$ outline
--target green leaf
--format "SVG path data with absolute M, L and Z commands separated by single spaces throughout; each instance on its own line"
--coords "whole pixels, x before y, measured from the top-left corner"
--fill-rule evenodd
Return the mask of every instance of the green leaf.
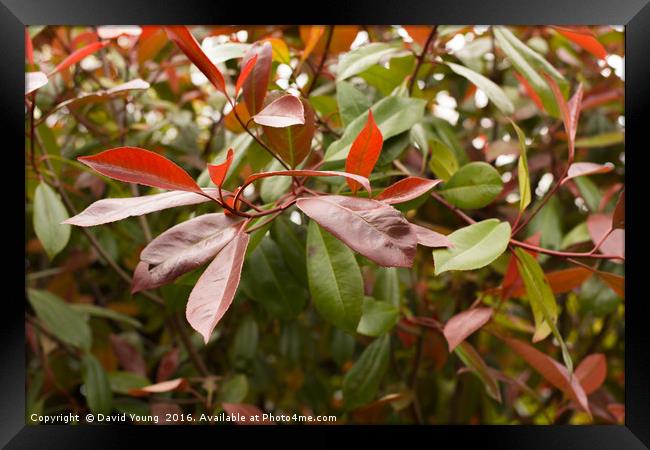
M 402 97 L 390 96 L 383 98 L 371 107 L 372 113 L 385 141 L 409 129 L 416 123 L 422 119 L 426 102 L 425 100 Z M 368 116 L 367 112 L 354 119 L 347 127 L 341 138 L 333 142 L 328 148 L 325 155 L 325 161 L 341 161 L 346 159 L 350 148 L 359 133 L 366 124 Z
M 499 257 L 506 250 L 510 237 L 511 229 L 508 222 L 501 222 L 496 219 L 488 219 L 465 227 L 455 231 L 448 236 L 454 246 L 447 249 L 434 249 L 433 254 L 436 275 L 451 270 L 472 270 L 485 267 Z
M 286 319 L 296 317 L 305 306 L 307 299 L 307 292 L 298 282 L 293 275 L 293 271 L 287 264 L 278 245 L 269 237 L 265 237 L 257 248 L 247 257 L 245 265 L 247 284 L 250 289 L 251 297 L 258 302 L 274 316 Z
M 385 268 L 381 267 L 376 269 L 376 277 L 373 290 L 373 294 L 374 298 L 380 301 L 386 302 L 396 307 L 400 306 L 401 293 L 400 295 L 398 272 L 396 267 Z
M 513 33 L 505 27 L 501 26 L 493 27 L 495 37 L 500 47 L 509 59 L 516 70 L 529 82 L 531 86 L 539 96 L 547 112 L 552 116 L 558 118 L 560 117 L 560 111 L 552 91 L 550 87 L 539 73 L 539 71 L 543 71 L 547 73 L 555 79 L 563 92 L 568 91 L 568 84 L 561 74 L 540 55 L 525 44 L 515 37 Z
M 471 82 L 484 92 L 490 101 L 502 112 L 507 115 L 513 114 L 514 110 L 514 106 L 503 90 L 495 83 L 486 77 L 464 66 L 449 62 L 445 63 L 457 74 L 465 78 Z
M 342 329 L 351 333 L 355 332 L 362 314 L 363 302 L 363 282 L 360 269 L 352 251 L 348 247 L 322 228 L 314 221 L 309 222 L 307 237 L 307 256 L 306 261 L 310 290 L 314 305 L 320 314 L 325 320 Z
M 520 198 L 520 211 L 524 211 L 531 201 L 531 197 L 530 178 L 527 159 L 526 137 L 522 130 L 518 127 L 514 121 L 510 121 L 517 134 L 520 148 L 520 154 L 518 164 L 518 175 Z
M 459 163 L 453 151 L 446 145 L 436 139 L 429 139 L 429 146 L 431 149 L 431 158 L 429 163 L 429 167 L 436 176 L 446 182 L 456 173 L 459 167 Z
M 497 380 L 490 372 L 488 367 L 484 361 L 472 345 L 465 341 L 459 344 L 454 350 L 456 354 L 463 363 L 475 373 L 485 386 L 486 392 L 494 399 L 500 403 L 501 401 L 501 394 Z
M 575 226 L 574 228 L 565 235 L 561 242 L 560 248 L 565 249 L 575 244 L 591 241 L 591 239 L 587 225 L 586 221 L 584 221 Z
M 541 267 L 535 258 L 530 253 L 520 248 L 516 248 L 515 253 L 517 260 L 517 267 L 520 275 L 524 283 L 533 314 L 535 323 L 535 333 L 533 337 L 533 342 L 537 342 L 545 338 L 552 332 L 555 337 L 560 344 L 564 361 L 570 373 L 573 371 L 572 361 L 565 343 L 556 326 L 558 315 L 558 306 L 554 295 L 546 277 Z
M 242 403 L 248 394 L 249 384 L 246 375 L 242 374 L 237 374 L 225 380 L 220 386 L 218 396 L 217 395 L 218 402 L 233 403 Z
M 350 83 L 345 81 L 341 81 L 336 84 L 336 97 L 339 109 L 340 118 L 344 126 L 348 126 L 352 121 L 368 110 L 371 106 L 371 102 L 367 96 Z
M 276 176 L 264 178 L 260 181 L 260 196 L 265 203 L 271 203 L 277 200 L 286 192 L 287 192 L 292 182 L 292 178 L 284 176 Z M 273 159 L 271 163 L 267 168 L 266 171 L 276 171 L 283 170 L 283 166 L 277 159 Z
M 469 209 L 474 209 L 483 207 L 491 203 L 501 192 L 503 183 L 501 177 L 496 169 L 492 166 L 484 162 L 472 162 L 461 167 L 445 184 L 440 193 L 451 203 L 457 207 Z
M 614 291 L 610 289 L 597 277 L 591 277 L 582 285 L 578 296 L 579 300 L 579 305 L 581 313 L 588 314 L 593 314 L 600 317 L 613 313 L 621 303 L 622 299 Z
M 76 311 L 67 303 L 55 295 L 47 291 L 32 289 L 28 289 L 28 295 L 29 301 L 37 316 L 46 328 L 58 338 L 62 341 L 78 348 L 89 350 L 92 343 L 92 336 L 90 327 L 88 326 L 87 319 L 82 313 Z
M 355 343 L 355 338 L 351 335 L 337 328 L 333 328 L 332 331 L 330 345 L 330 351 L 334 361 L 341 366 L 343 365 L 352 359 L 354 353 Z
M 70 218 L 60 198 L 48 184 L 41 182 L 36 188 L 34 197 L 33 210 L 33 222 L 34 230 L 50 259 L 53 259 L 58 253 L 64 249 L 69 240 L 71 232 L 71 225 L 60 223 Z
M 528 237 L 540 232 L 541 236 L 540 242 L 542 246 L 547 248 L 556 249 L 561 245 L 563 235 L 562 228 L 562 223 L 559 200 L 556 196 L 552 196 L 530 223 L 528 227 L 529 231 Z M 587 179 L 585 176 L 581 178 Z
M 287 218 L 284 214 L 273 220 L 273 224 L 270 230 L 271 236 L 279 247 L 286 263 L 292 270 L 294 275 L 299 283 L 304 286 L 307 284 L 307 270 L 305 265 L 306 239 L 304 227 L 300 227 Z
M 387 369 L 389 361 L 390 343 L 390 334 L 386 334 L 378 338 L 367 347 L 346 375 L 343 382 L 343 391 L 344 403 L 347 409 L 354 409 L 372 401 L 376 395 L 383 377 Z
M 624 134 L 619 131 L 615 131 L 587 137 L 583 137 L 576 139 L 575 144 L 575 148 L 594 148 L 605 147 L 623 143 L 624 141 Z
M 137 320 L 131 317 L 108 308 L 98 306 L 90 304 L 78 304 L 69 304 L 72 309 L 78 312 L 92 316 L 109 319 L 127 324 L 136 328 L 141 328 L 142 324 Z
M 112 403 L 113 397 L 108 377 L 100 362 L 91 354 L 86 354 L 81 361 L 81 371 L 84 384 L 87 403 L 91 411 L 96 414 L 109 414 L 112 410 Z
M 573 179 L 589 209 L 592 211 L 598 211 L 600 202 L 602 197 L 600 190 L 596 184 L 588 177 L 577 177 Z
M 389 67 L 385 67 L 377 64 L 370 67 L 358 75 L 362 78 L 370 85 L 376 88 L 382 96 L 395 95 L 403 95 L 393 91 L 401 85 L 405 87 L 404 82 L 407 76 L 411 74 L 415 65 L 415 58 L 412 54 L 404 57 L 398 57 L 392 58 L 389 62 Z M 404 96 L 408 96 L 408 89 L 406 89 Z
M 245 367 L 248 362 L 254 358 L 257 351 L 259 336 L 259 331 L 257 323 L 251 316 L 246 316 L 240 323 L 235 333 L 231 350 L 231 360 L 237 368 Z
M 111 391 L 122 394 L 128 394 L 130 390 L 144 387 L 150 385 L 151 381 L 147 378 L 141 375 L 132 372 L 120 371 L 115 371 L 107 374 Z
M 372 66 L 378 63 L 385 57 L 398 51 L 401 47 L 401 43 L 370 43 L 349 52 L 344 55 L 338 65 L 338 71 L 336 81 L 338 82 L 360 73 Z
M 395 326 L 399 319 L 399 312 L 398 308 L 386 302 L 376 300 L 370 297 L 365 297 L 363 303 L 363 311 L 361 319 L 358 325 L 357 332 L 364 335 L 375 337 L 380 336 L 388 332 Z

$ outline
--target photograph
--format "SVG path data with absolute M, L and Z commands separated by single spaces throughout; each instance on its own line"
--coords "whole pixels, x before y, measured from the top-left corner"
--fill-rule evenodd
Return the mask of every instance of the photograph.
M 626 421 L 625 178 L 626 170 L 626 24 L 594 25 L 365 25 L 361 24 L 217 25 L 38 25 L 24 25 L 24 255 L 25 273 L 24 328 L 25 426 L 34 428 L 50 425 L 188 425 L 193 426 L 254 425 L 624 425 Z

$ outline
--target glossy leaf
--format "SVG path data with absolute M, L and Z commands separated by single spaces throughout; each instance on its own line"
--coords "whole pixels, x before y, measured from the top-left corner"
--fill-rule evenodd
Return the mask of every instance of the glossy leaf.
M 615 209 L 612 218 L 612 228 L 617 229 L 619 228 L 624 229 L 625 227 L 625 190 L 620 195 L 615 207 Z
M 575 149 L 575 140 L 579 119 L 583 94 L 583 88 L 582 84 L 579 85 L 573 97 L 566 103 L 561 89 L 552 77 L 545 74 L 544 75 L 550 86 L 562 116 L 563 124 L 568 137 L 569 151 L 569 160 L 573 160 Z
M 87 350 L 90 349 L 92 341 L 92 334 L 86 317 L 82 314 L 75 310 L 68 304 L 57 296 L 47 291 L 32 289 L 28 289 L 28 299 L 38 318 L 45 328 L 62 341 L 75 347 Z
M 291 94 L 287 94 L 269 103 L 259 112 L 253 118 L 254 122 L 260 125 L 276 128 L 283 128 L 295 125 L 304 125 L 305 121 L 305 113 L 303 105 L 299 98 Z
M 297 279 L 303 286 L 307 286 L 308 278 L 307 280 L 306 257 L 306 232 L 305 228 L 297 225 L 290 220 L 283 214 L 273 221 L 273 224 L 270 230 L 271 236 L 280 248 L 283 254 L 284 259 L 291 268 L 293 273 Z
M 211 181 L 218 187 L 222 187 L 227 174 L 233 160 L 234 153 L 232 148 L 229 148 L 227 154 L 225 162 L 220 164 L 208 164 L 208 170 L 210 177 Z
M 257 173 L 251 175 L 247 178 L 246 183 L 250 183 L 256 180 L 270 177 L 281 176 L 286 176 L 297 177 L 301 176 L 310 177 L 322 177 L 339 176 L 351 179 L 359 183 L 370 193 L 371 189 L 369 182 L 366 178 L 359 175 L 351 174 L 346 172 L 310 170 L 287 170 L 282 171 L 277 171 Z
M 509 242 L 511 229 L 509 223 L 501 222 L 496 219 L 488 219 L 459 229 L 447 236 L 454 246 L 448 249 L 437 249 L 433 251 L 436 275 L 451 270 L 472 270 L 481 268 L 491 263 L 505 251 Z
M 247 107 L 248 112 L 253 115 L 257 114 L 263 107 L 265 98 L 271 75 L 272 59 L 272 46 L 270 42 L 266 41 L 261 41 L 253 44 L 242 60 L 242 65 L 245 67 L 252 58 L 257 57 L 256 63 L 247 77 L 242 86 L 243 97 Z
M 225 81 L 221 72 L 207 56 L 197 41 L 186 26 L 165 26 L 164 28 L 170 38 L 181 50 L 187 57 L 206 77 L 215 87 L 219 91 L 227 96 Z
M 406 202 L 417 198 L 430 192 L 442 180 L 433 180 L 411 176 L 406 178 L 402 179 L 388 187 L 378 195 L 375 199 L 390 204 L 397 204 Z
M 90 44 L 84 47 L 73 52 L 60 63 L 48 74 L 48 78 L 62 71 L 79 62 L 88 56 L 94 53 L 108 45 L 110 41 L 98 41 Z
M 518 173 L 519 193 L 520 197 L 519 208 L 520 212 L 525 210 L 531 201 L 530 177 L 527 158 L 526 138 L 522 130 L 513 122 L 511 123 L 517 135 L 520 149 L 518 164 Z
M 299 124 L 278 128 L 263 125 L 264 135 L 271 149 L 293 168 L 299 164 L 309 155 L 313 138 L 315 133 L 315 117 L 313 109 L 307 100 L 299 98 L 304 112 L 304 124 Z M 270 92 L 267 98 L 267 105 L 279 98 L 282 94 L 278 91 Z
M 371 260 L 384 267 L 411 267 L 416 252 L 417 240 L 415 233 L 409 224 L 399 212 L 392 207 L 376 200 L 347 197 L 334 195 L 302 198 L 296 202 L 297 207 L 320 225 L 354 250 Z
M 69 240 L 71 232 L 71 227 L 65 222 L 69 217 L 67 211 L 58 194 L 45 182 L 42 182 L 37 185 L 34 195 L 33 212 L 33 220 L 34 232 L 39 239 L 49 258 L 52 259 L 65 248 Z
M 191 326 L 202 335 L 206 344 L 209 340 L 212 332 L 229 307 L 238 287 L 244 257 L 249 239 L 248 233 L 240 233 L 227 245 L 220 251 L 201 276 L 194 287 L 188 300 L 186 312 L 186 317 Z
M 423 118 L 425 101 L 406 97 L 388 96 L 375 103 L 370 109 L 384 141 L 409 129 Z M 340 161 L 345 160 L 355 139 L 367 123 L 367 114 L 362 114 L 355 119 L 347 126 L 343 135 L 328 147 L 325 156 L 325 161 Z
M 572 178 L 589 175 L 600 174 L 611 172 L 614 168 L 614 165 L 603 165 L 594 163 L 586 162 L 579 162 L 577 163 L 572 163 L 568 170 L 567 177 L 563 179 L 562 183 L 564 184 L 567 181 Z
M 360 269 L 352 251 L 332 235 L 323 229 L 315 222 L 311 221 L 308 227 L 307 239 L 306 262 L 309 283 L 309 287 L 314 305 L 323 318 L 337 327 L 351 333 L 356 331 L 362 314 L 363 304 L 363 282 Z
M 499 403 L 501 402 L 501 394 L 497 380 L 490 369 L 473 346 L 467 342 L 462 342 L 454 348 L 454 351 L 461 361 L 476 374 L 483 383 L 488 394 Z
M 585 392 L 588 395 L 600 388 L 604 382 L 607 376 L 607 363 L 605 355 L 601 353 L 594 353 L 596 354 L 591 354 L 584 358 L 577 367 L 574 374 L 577 377 Z
M 577 377 L 571 375 L 567 368 L 534 347 L 520 340 L 505 337 L 504 342 L 514 350 L 534 369 L 544 377 L 549 383 L 563 392 L 568 397 L 576 402 L 587 414 L 591 415 L 587 397 Z
M 429 162 L 429 167 L 436 176 L 446 182 L 456 173 L 459 167 L 458 161 L 454 153 L 447 145 L 436 139 L 429 139 L 429 146 L 431 150 L 431 158 Z
M 600 59 L 605 59 L 607 55 L 607 52 L 603 45 L 599 42 L 592 31 L 586 27 L 554 27 L 558 32 L 568 39 Z
M 354 409 L 365 404 L 370 402 L 376 396 L 383 377 L 388 367 L 390 347 L 390 339 L 389 334 L 385 334 L 374 341 L 365 349 L 359 358 L 345 376 L 343 383 L 343 393 L 344 403 L 347 409 Z
M 163 189 L 188 191 L 203 194 L 203 192 L 192 178 L 180 167 L 166 158 L 154 152 L 135 147 L 119 147 L 104 151 L 95 155 L 79 157 L 78 160 L 105 176 L 126 182 L 136 183 Z
M 592 274 L 588 269 L 581 267 L 577 267 L 545 273 L 545 276 L 551 289 L 554 294 L 559 294 L 569 292 L 581 286 Z M 511 296 L 518 297 L 525 295 L 525 288 L 522 283 L 520 284 L 512 290 Z
M 624 241 L 625 239 L 625 231 L 621 229 L 614 229 L 604 241 L 602 240 L 612 227 L 612 216 L 608 214 L 596 213 L 598 214 L 591 214 L 587 219 L 587 225 L 591 239 L 595 245 L 600 243 L 599 252 L 606 254 L 615 255 L 624 257 L 625 247 Z
M 132 289 L 133 293 L 167 284 L 181 275 L 197 268 L 208 262 L 216 255 L 233 239 L 240 229 L 240 221 L 229 217 L 222 213 L 211 213 L 202 215 L 181 223 L 172 227 L 151 241 L 140 254 L 141 261 L 149 265 L 147 275 L 137 270 L 134 276 Z
M 84 355 L 81 361 L 81 373 L 85 388 L 85 395 L 88 406 L 94 414 L 110 414 L 112 408 L 113 396 L 107 374 L 99 361 L 91 353 Z
M 397 52 L 402 47 L 398 44 L 380 43 L 370 43 L 349 52 L 342 58 L 338 65 L 338 69 L 336 81 L 339 82 L 358 74 L 370 67 L 378 63 L 384 58 Z
M 502 89 L 495 83 L 488 78 L 464 66 L 448 62 L 445 64 L 450 67 L 455 73 L 467 79 L 483 91 L 486 95 L 502 113 L 508 115 L 513 114 L 514 110 L 514 105 Z
M 414 224 L 411 224 L 411 226 L 414 230 L 416 234 L 418 244 L 424 246 L 433 248 L 440 247 L 453 247 L 453 244 L 449 238 L 445 235 L 441 234 L 422 226 Z
M 376 300 L 370 297 L 365 297 L 363 301 L 363 312 L 357 328 L 358 333 L 368 336 L 377 337 L 389 332 L 395 326 L 399 320 L 400 313 L 397 307 L 389 303 Z
M 25 95 L 28 95 L 44 86 L 48 83 L 48 79 L 46 74 L 37 70 L 36 72 L 25 72 Z
M 489 321 L 492 316 L 492 308 L 479 307 L 467 310 L 455 315 L 447 321 L 443 329 L 443 333 L 448 343 L 449 351 L 452 351 L 469 336 L 479 329 Z
M 258 59 L 258 55 L 254 54 L 246 63 L 242 68 L 236 82 L 235 93 L 236 98 L 244 84 L 254 67 Z
M 62 222 L 67 224 L 85 227 L 99 225 L 121 220 L 130 217 L 138 216 L 165 209 L 180 206 L 194 205 L 211 201 L 208 197 L 191 192 L 179 191 L 172 191 L 163 193 L 137 197 L 104 199 L 96 201 L 79 214 Z M 216 189 L 203 189 L 209 195 L 216 195 Z
M 374 120 L 371 109 L 369 110 L 366 125 L 357 136 L 352 144 L 349 152 L 347 156 L 345 166 L 346 172 L 356 174 L 368 178 L 372 171 L 379 157 L 383 143 L 383 138 Z M 356 194 L 359 184 L 353 180 L 346 179 L 347 182 L 352 192 Z
M 443 189 L 439 192 L 451 203 L 459 208 L 474 209 L 481 208 L 491 203 L 501 192 L 503 185 L 501 177 L 496 169 L 492 166 L 483 162 L 472 162 L 462 167 L 444 184 Z

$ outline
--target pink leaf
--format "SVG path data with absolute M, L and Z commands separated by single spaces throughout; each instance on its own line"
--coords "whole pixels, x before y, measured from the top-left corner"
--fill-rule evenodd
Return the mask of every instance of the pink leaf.
M 125 339 L 115 334 L 111 334 L 110 339 L 113 350 L 121 366 L 127 371 L 135 373 L 146 377 L 146 363 L 137 348 Z
M 573 160 L 575 149 L 575 138 L 581 110 L 581 106 L 583 94 L 583 85 L 579 84 L 573 96 L 567 104 L 562 93 L 556 81 L 552 77 L 545 73 L 543 73 L 553 93 L 561 113 L 565 130 L 567 134 L 569 147 L 569 160 Z
M 277 128 L 282 128 L 294 125 L 301 125 L 305 123 L 305 117 L 303 104 L 298 97 L 289 94 L 281 97 L 270 103 L 252 118 L 257 124 Z
M 103 199 L 93 203 L 80 213 L 68 219 L 62 223 L 85 227 L 103 224 L 120 220 L 134 216 L 138 216 L 165 209 L 180 206 L 193 205 L 211 201 L 207 197 L 193 192 L 179 191 L 172 191 L 163 193 L 136 197 Z M 216 189 L 203 189 L 209 195 L 216 195 Z
M 568 170 L 567 177 L 562 181 L 562 185 L 563 184 L 570 179 L 581 176 L 589 175 L 606 173 L 611 172 L 614 168 L 613 164 L 608 164 L 604 165 L 588 162 L 579 162 L 577 163 L 572 163 Z
M 186 317 L 191 326 L 202 335 L 206 344 L 209 340 L 212 332 L 229 307 L 235 294 L 240 280 L 241 270 L 250 236 L 245 233 L 240 233 L 227 245 L 220 251 L 198 280 L 191 293 L 186 307 Z
M 165 381 L 178 369 L 180 361 L 179 358 L 180 354 L 180 350 L 178 347 L 174 347 L 162 357 L 157 370 L 156 381 L 159 382 Z
M 491 308 L 474 308 L 462 312 L 454 316 L 448 320 L 443 329 L 443 333 L 448 342 L 450 352 L 452 352 L 456 346 L 463 342 L 466 338 L 479 329 L 489 321 L 493 312 Z
M 427 228 L 415 224 L 411 224 L 411 228 L 415 231 L 417 239 L 418 244 L 428 247 L 436 248 L 437 247 L 453 247 L 452 243 L 447 236 L 436 232 Z
M 171 380 L 165 381 L 140 388 L 136 388 L 129 390 L 129 394 L 133 396 L 145 396 L 156 393 L 163 393 L 167 392 L 184 390 L 188 385 L 187 381 L 183 378 L 178 378 Z
M 97 28 L 97 35 L 102 39 L 113 39 L 124 35 L 127 36 L 137 37 L 141 35 L 143 31 L 141 27 L 137 26 L 112 26 L 101 26 Z
M 595 245 L 601 242 L 605 235 L 609 232 L 612 227 L 612 215 L 599 213 L 590 215 L 587 220 L 587 225 L 590 236 Z M 604 254 L 613 255 L 624 257 L 625 246 L 624 244 L 625 232 L 621 229 L 614 229 L 604 241 L 600 244 L 599 251 Z
M 579 380 L 586 394 L 590 394 L 598 389 L 602 385 L 606 378 L 607 374 L 607 365 L 605 355 L 601 353 L 595 353 L 584 358 L 575 370 L 575 375 Z
M 39 72 L 25 72 L 25 96 L 39 89 L 44 86 L 48 83 L 48 79 L 46 74 L 42 72 L 38 71 Z
M 266 95 L 271 75 L 272 63 L 272 44 L 267 41 L 260 41 L 253 44 L 242 60 L 242 65 L 246 66 L 250 60 L 257 56 L 256 63 L 250 73 L 242 84 L 243 95 L 245 103 L 250 114 L 254 115 L 262 109 Z
M 424 178 L 416 177 L 411 176 L 400 180 L 387 188 L 376 197 L 376 200 L 379 200 L 389 204 L 397 204 L 406 202 L 412 200 L 421 196 L 432 190 L 442 180 L 432 180 Z
M 250 74 L 256 63 L 258 58 L 257 53 L 248 60 L 242 69 L 238 77 L 236 84 L 235 93 L 235 97 L 237 96 L 241 89 L 244 83 Z
M 375 200 L 334 195 L 302 198 L 296 202 L 297 207 L 324 228 L 354 250 L 371 260 L 384 267 L 411 267 L 416 253 L 417 241 L 416 234 L 411 225 L 396 209 L 384 203 Z

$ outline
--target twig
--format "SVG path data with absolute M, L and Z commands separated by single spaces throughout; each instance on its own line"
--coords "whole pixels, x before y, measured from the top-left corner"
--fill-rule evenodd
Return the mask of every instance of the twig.
M 409 95 L 412 95 L 413 90 L 418 71 L 423 63 L 425 57 L 429 46 L 432 41 L 437 33 L 438 25 L 435 25 L 432 30 L 427 39 L 422 50 L 421 54 L 418 56 L 416 65 L 409 81 Z
M 204 377 L 209 376 L 209 372 L 203 360 L 195 349 L 187 332 L 180 320 L 177 313 L 171 317 L 172 323 L 178 332 L 182 342 L 195 366 Z
M 331 43 L 334 31 L 334 24 L 329 27 L 329 32 L 326 41 L 324 51 L 318 66 L 314 74 L 311 82 L 306 92 L 306 97 L 308 97 L 312 91 L 321 73 L 328 55 L 329 50 Z

